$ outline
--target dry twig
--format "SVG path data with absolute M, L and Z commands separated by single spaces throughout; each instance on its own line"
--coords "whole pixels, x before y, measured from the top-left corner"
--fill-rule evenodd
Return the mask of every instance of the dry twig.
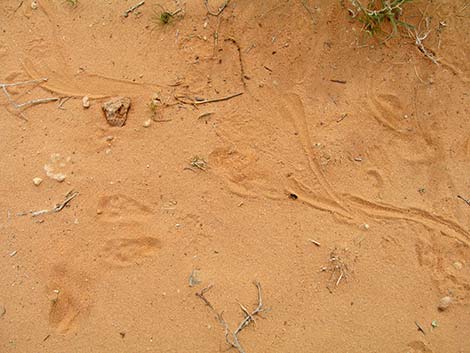
M 319 247 L 321 246 L 320 242 L 317 241 L 312 239 L 309 239 L 310 242 Z
M 415 29 L 413 33 L 411 30 L 408 30 L 411 37 L 415 40 L 415 44 L 422 53 L 435 64 L 439 66 L 439 62 L 434 53 L 429 50 L 424 46 L 423 41 L 427 38 L 431 31 L 432 30 L 429 30 L 423 33 L 417 33 L 419 32 Z
M 187 97 L 183 96 L 175 96 L 175 99 L 180 102 L 186 104 L 194 105 L 195 106 L 203 104 L 212 103 L 223 101 L 225 101 L 239 96 L 243 94 L 243 92 L 239 92 L 225 97 L 209 99 L 199 100 L 187 100 Z
M 135 5 L 126 10 L 123 14 L 123 17 L 128 17 L 130 13 L 131 13 L 137 9 L 141 6 L 145 4 L 145 0 L 143 0 L 141 1 Z
M 239 335 L 245 327 L 246 328 L 252 321 L 254 324 L 255 320 L 254 317 L 259 314 L 265 310 L 263 305 L 262 294 L 261 286 L 259 282 L 254 282 L 254 284 L 257 288 L 258 294 L 258 304 L 256 308 L 250 313 L 244 306 L 240 304 L 241 309 L 245 316 L 245 317 L 240 323 L 237 327 L 235 331 L 231 331 L 227 323 L 223 317 L 223 313 L 218 313 L 210 302 L 205 296 L 205 293 L 209 291 L 213 286 L 211 285 L 205 288 L 200 292 L 195 294 L 211 309 L 211 311 L 215 314 L 218 321 L 223 327 L 225 331 L 225 337 L 227 344 L 236 349 L 241 353 L 245 353 L 245 351 L 241 344 L 239 340 Z
M 46 214 L 53 213 L 57 213 L 63 210 L 75 197 L 79 195 L 79 193 L 72 190 L 66 194 L 64 201 L 55 205 L 52 209 L 45 209 L 36 211 L 22 212 L 17 215 L 19 216 L 23 216 L 29 214 L 33 217 L 37 217 Z
M 218 8 L 217 12 L 215 12 L 211 11 L 209 7 L 208 0 L 204 0 L 204 4 L 206 8 L 208 14 L 218 17 L 225 9 L 228 5 L 230 1 L 231 0 L 225 0 L 223 4 Z
M 470 206 L 470 199 L 467 199 L 462 196 L 458 195 L 457 195 L 457 199 L 458 198 L 462 200 L 469 206 Z
M 18 110 L 32 105 L 41 104 L 60 100 L 60 98 L 56 97 L 47 98 L 35 99 L 22 103 L 16 103 L 8 91 L 8 87 L 25 86 L 25 85 L 40 84 L 47 81 L 47 78 L 41 78 L 41 79 L 25 81 L 13 83 L 0 83 L 0 87 L 9 102 L 11 106 Z M 25 116 L 20 112 L 20 116 L 25 120 L 27 120 Z

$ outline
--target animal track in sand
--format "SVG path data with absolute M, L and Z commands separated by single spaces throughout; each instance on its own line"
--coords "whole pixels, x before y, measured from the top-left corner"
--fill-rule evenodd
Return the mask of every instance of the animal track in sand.
M 402 122 L 404 116 L 402 104 L 400 100 L 397 96 L 390 94 L 379 94 L 370 98 L 368 107 L 373 116 L 378 123 L 394 132 L 401 133 L 405 132 L 405 127 Z
M 107 222 L 116 223 L 133 223 L 147 220 L 153 213 L 151 208 L 126 195 L 120 194 L 114 194 L 116 195 L 104 196 L 99 199 L 98 208 L 99 219 Z
M 124 267 L 141 264 L 145 259 L 154 255 L 161 249 L 161 243 L 159 239 L 151 237 L 143 237 L 134 239 L 124 238 L 112 239 L 106 242 L 101 252 L 101 255 L 105 262 L 114 267 Z
M 85 273 L 70 271 L 66 265 L 58 265 L 53 268 L 50 281 L 46 287 L 48 296 L 50 300 L 49 319 L 49 324 L 56 329 L 58 333 L 66 333 L 75 327 L 80 316 L 85 316 L 89 310 L 90 302 L 90 297 L 89 288 L 90 284 L 89 279 Z
M 272 187 L 272 183 L 268 179 L 269 174 L 259 162 L 259 157 L 255 150 L 247 148 L 243 149 L 239 149 L 234 147 L 222 147 L 214 150 L 209 157 L 209 164 L 214 167 L 214 171 L 228 181 L 229 189 L 235 194 L 244 197 L 256 197 L 260 190 L 266 197 L 273 198 L 279 198 L 279 191 Z

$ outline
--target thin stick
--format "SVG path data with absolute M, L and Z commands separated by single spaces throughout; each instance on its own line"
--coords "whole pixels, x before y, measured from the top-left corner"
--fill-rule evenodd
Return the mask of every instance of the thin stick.
M 336 283 L 336 286 L 338 286 L 342 279 L 344 274 L 342 270 L 340 270 L 340 277 L 339 275 L 338 279 Z
M 46 78 L 42 78 L 40 79 L 31 80 L 27 81 L 23 81 L 14 83 L 0 83 L 0 87 L 10 87 L 24 85 L 28 85 L 32 84 L 45 82 L 49 80 Z
M 459 195 L 457 195 L 457 199 L 458 198 L 462 200 L 469 206 L 470 206 L 470 200 L 463 197 Z
M 24 0 L 21 0 L 16 8 L 14 12 L 15 13 L 20 9 L 24 2 Z
M 312 239 L 311 239 L 309 239 L 309 241 L 319 247 L 322 245 L 317 241 Z
M 123 14 L 124 17 L 128 17 L 130 13 L 134 11 L 140 7 L 141 6 L 145 4 L 145 0 L 141 1 L 137 4 L 133 6 L 126 10 Z
M 65 200 L 61 203 L 58 204 L 50 211 L 55 212 L 59 212 L 72 200 L 79 194 L 78 192 L 70 191 L 66 196 Z
M 239 96 L 243 94 L 245 92 L 240 92 L 225 97 L 209 99 L 204 100 L 200 101 L 187 101 L 183 99 L 185 97 L 178 96 L 174 96 L 176 97 L 174 98 L 183 103 L 188 104 L 194 105 L 194 106 L 203 104 L 212 103 L 223 101 L 225 101 Z
M 423 333 L 423 335 L 426 335 L 426 333 L 422 326 L 416 321 L 415 322 L 416 327 L 417 325 L 418 331 L 419 331 Z
M 66 102 L 72 98 L 73 97 L 63 97 L 65 98 L 61 98 L 60 103 L 59 101 L 58 109 L 64 109 L 63 106 Z
M 204 4 L 206 8 L 208 14 L 213 15 L 211 16 L 216 16 L 216 17 L 220 15 L 225 9 L 228 5 L 230 1 L 231 0 L 225 0 L 225 2 L 219 7 L 217 12 L 212 12 L 209 7 L 208 0 L 204 0 Z
M 215 113 L 213 112 L 207 112 L 200 114 L 197 119 L 199 120 L 209 116 Z
M 56 97 L 53 97 L 49 98 L 44 98 L 31 100 L 20 104 L 16 104 L 16 108 L 22 108 L 30 105 L 41 104 L 60 100 L 60 98 Z

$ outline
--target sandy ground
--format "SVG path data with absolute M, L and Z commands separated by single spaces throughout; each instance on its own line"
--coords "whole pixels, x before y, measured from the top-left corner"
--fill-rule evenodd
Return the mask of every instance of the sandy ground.
M 160 1 L 168 11 L 183 9 L 165 26 L 152 20 L 157 1 L 149 1 L 125 18 L 123 12 L 138 1 L 112 0 L 103 1 L 81 0 L 75 8 L 60 0 L 39 0 L 37 9 L 31 9 L 31 1 L 3 0 L 0 6 L 0 83 L 46 78 L 41 84 L 7 88 L 15 103 L 55 96 L 63 99 L 18 110 L 1 93 L 0 166 L 0 352 L 123 352 L 179 352 L 203 353 L 228 351 L 223 328 L 213 311 L 220 313 L 232 332 L 245 317 L 239 303 L 252 312 L 258 304 L 255 280 L 262 286 L 263 311 L 238 336 L 246 353 L 470 352 L 470 206 L 464 199 L 470 199 L 470 85 L 469 5 L 465 0 L 417 1 L 407 7 L 406 19 L 426 31 L 423 12 L 432 31 L 423 43 L 440 61 L 438 66 L 422 54 L 407 35 L 386 42 L 364 41 L 360 26 L 337 1 L 325 0 L 283 1 L 233 0 L 219 16 L 208 15 L 203 0 Z M 109 127 L 100 106 L 111 96 L 130 96 L 132 104 L 125 127 Z M 80 193 L 61 210 L 35 216 L 27 212 L 51 209 L 72 190 Z M 192 105 L 188 101 L 226 97 L 238 93 L 243 94 L 223 101 Z M 46 176 L 45 166 L 52 172 L 66 175 L 63 183 Z M 213 285 L 204 295 L 214 311 L 195 295 L 208 285 Z M 453 300 L 446 310 L 438 310 L 439 301 L 447 296 Z M 90 96 L 90 109 L 81 107 L 84 95 Z M 153 112 L 148 106 L 155 94 L 159 99 Z M 209 4 L 212 12 L 221 4 L 211 0 Z M 38 187 L 32 183 L 36 177 L 44 179 Z

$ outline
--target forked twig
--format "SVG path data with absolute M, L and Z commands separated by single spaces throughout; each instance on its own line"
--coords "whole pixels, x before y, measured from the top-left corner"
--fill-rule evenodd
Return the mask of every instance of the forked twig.
M 245 316 L 245 318 L 241 321 L 236 330 L 232 332 L 223 317 L 223 312 L 219 314 L 214 308 L 210 301 L 205 297 L 205 293 L 209 291 L 213 286 L 211 285 L 205 288 L 200 292 L 195 294 L 211 309 L 211 311 L 215 314 L 218 321 L 223 327 L 225 331 L 225 337 L 227 344 L 236 349 L 241 353 L 246 353 L 240 342 L 238 337 L 242 330 L 248 326 L 251 322 L 255 322 L 254 316 L 259 314 L 264 311 L 261 286 L 259 282 L 254 282 L 254 284 L 257 288 L 258 294 L 258 304 L 256 308 L 250 313 L 244 306 L 240 304 L 241 309 Z
M 77 196 L 78 196 L 79 193 L 72 190 L 66 196 L 63 202 L 60 203 L 55 205 L 53 209 L 50 211 L 55 212 L 59 212 L 73 199 Z
M 411 30 L 408 29 L 409 35 L 415 40 L 415 44 L 422 53 L 435 64 L 439 66 L 439 62 L 435 55 L 429 50 L 424 46 L 423 42 L 428 36 L 430 34 L 431 30 L 429 30 L 426 32 L 419 34 L 418 31 L 414 30 L 414 34 Z
M 47 78 L 43 78 L 39 79 L 12 83 L 0 83 L 0 86 L 4 94 L 9 102 L 11 106 L 18 110 L 25 107 L 37 104 L 41 104 L 60 100 L 60 97 L 53 97 L 47 98 L 35 99 L 22 103 L 16 103 L 8 91 L 8 87 L 24 86 L 26 85 L 39 84 L 47 81 Z M 20 112 L 20 116 L 24 119 L 27 120 L 25 116 Z

